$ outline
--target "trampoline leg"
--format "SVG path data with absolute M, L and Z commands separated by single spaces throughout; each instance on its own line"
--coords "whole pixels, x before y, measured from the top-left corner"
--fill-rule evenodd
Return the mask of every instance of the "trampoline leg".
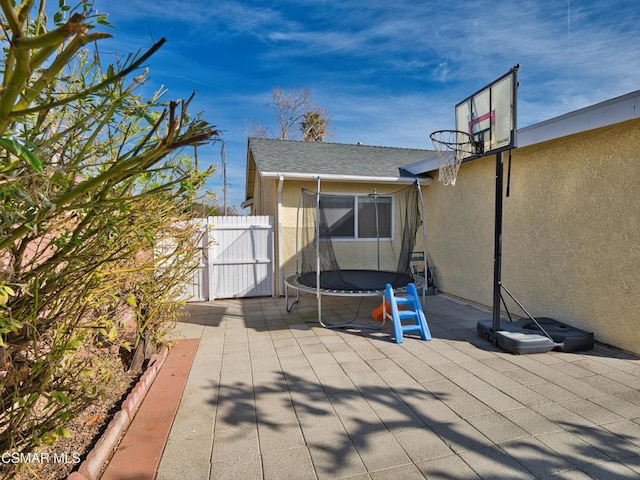
M 380 324 L 375 326 L 355 323 L 354 320 L 343 323 L 334 324 L 326 322 L 323 318 L 322 305 L 322 296 L 320 293 L 316 293 L 317 302 L 318 322 L 322 327 L 331 329 L 346 328 L 358 328 L 368 330 L 374 330 L 378 331 L 384 329 L 386 322 L 386 316 Z M 295 304 L 299 302 L 300 298 L 300 290 L 293 287 L 296 291 L 296 296 L 293 302 L 289 303 L 289 293 L 288 284 L 285 284 L 285 299 L 287 312 L 290 312 Z
M 382 321 L 379 325 L 375 326 L 364 324 L 354 323 L 354 321 L 343 323 L 335 324 L 329 323 L 323 320 L 322 315 L 322 302 L 321 300 L 322 296 L 318 294 L 318 309 L 317 307 L 318 315 L 318 322 L 322 327 L 330 329 L 351 328 L 356 328 L 360 329 L 369 330 L 379 331 L 383 329 L 386 323 L 386 315 Z M 384 296 L 383 299 L 384 302 Z
M 289 313 L 295 304 L 299 302 L 300 294 L 298 290 L 296 290 L 296 297 L 293 303 L 289 304 L 288 295 L 288 286 L 285 285 L 285 293 L 286 311 Z
M 329 325 L 325 324 L 322 319 L 322 304 L 321 295 L 318 293 L 316 293 L 317 303 L 318 321 L 322 327 L 329 327 Z

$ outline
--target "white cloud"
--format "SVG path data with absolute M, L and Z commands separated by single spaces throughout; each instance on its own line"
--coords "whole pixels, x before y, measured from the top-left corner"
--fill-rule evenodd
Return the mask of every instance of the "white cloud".
M 247 0 L 223 0 L 213 3 L 190 0 L 134 0 L 109 2 L 97 0 L 98 6 L 112 14 L 115 25 L 123 21 L 123 28 L 114 32 L 119 51 L 131 51 L 150 44 L 150 30 L 156 39 L 165 34 L 170 40 L 150 62 L 152 82 L 165 83 L 173 93 L 198 91 L 193 109 L 205 111 L 205 117 L 225 130 L 234 188 L 244 189 L 247 123 L 272 121 L 268 106 L 272 86 L 312 88 L 316 102 L 329 111 L 335 132 L 334 141 L 423 148 L 431 148 L 428 135 L 433 130 L 453 127 L 453 105 L 520 63 L 519 122 L 521 127 L 635 90 L 640 84 L 640 9 L 636 0 L 522 0 L 398 1 L 340 2 L 301 0 L 275 0 L 265 4 Z

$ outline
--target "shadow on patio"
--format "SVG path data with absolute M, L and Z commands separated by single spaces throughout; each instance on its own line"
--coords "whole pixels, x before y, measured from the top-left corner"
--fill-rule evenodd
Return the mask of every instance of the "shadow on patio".
M 486 431 L 493 440 L 482 434 L 482 423 L 499 422 L 497 417 L 476 424 L 477 429 L 470 427 L 445 406 L 457 399 L 448 393 L 408 386 L 395 388 L 368 386 L 353 388 L 324 388 L 316 382 L 298 375 L 275 372 L 274 379 L 269 386 L 236 385 L 222 386 L 213 401 L 218 409 L 217 422 L 222 422 L 227 432 L 236 431 L 225 437 L 225 443 L 242 443 L 254 435 L 256 427 L 261 449 L 268 453 L 271 446 L 290 443 L 292 449 L 297 440 L 308 448 L 318 475 L 325 478 L 337 478 L 350 475 L 359 470 L 360 465 L 353 460 L 359 456 L 368 472 L 406 467 L 412 463 L 427 477 L 459 478 L 455 472 L 462 472 L 463 464 L 456 465 L 456 453 L 482 478 L 506 479 L 540 477 L 581 468 L 595 478 L 629 478 L 632 473 L 626 469 L 617 477 L 609 462 L 627 459 L 639 469 L 638 434 L 617 434 L 599 426 L 560 420 L 540 439 L 536 439 L 513 424 L 499 432 Z M 439 466 L 438 458 L 452 462 L 448 467 Z M 488 415 L 486 407 L 478 409 L 478 416 Z M 474 426 L 473 415 L 470 411 L 467 421 Z M 292 398 L 281 398 L 281 393 L 288 391 Z M 214 443 L 213 460 L 215 467 L 217 447 Z M 275 405 L 271 397 L 280 397 Z
M 160 480 L 181 472 L 184 478 L 331 478 L 492 478 L 633 478 L 640 474 L 640 364 L 635 359 L 600 346 L 585 354 L 549 353 L 524 356 L 510 355 L 477 336 L 474 324 L 491 313 L 440 295 L 427 298 L 425 306 L 433 341 L 408 338 L 400 346 L 391 340 L 388 328 L 379 332 L 319 328 L 314 297 L 304 298 L 297 310 L 287 314 L 283 299 L 262 298 L 224 301 L 188 306 L 193 315 L 176 332 L 181 335 L 191 334 L 200 337 L 200 347 L 157 475 Z M 380 299 L 358 300 L 337 298 L 322 302 L 326 318 L 348 320 L 360 309 L 359 319 L 366 318 Z

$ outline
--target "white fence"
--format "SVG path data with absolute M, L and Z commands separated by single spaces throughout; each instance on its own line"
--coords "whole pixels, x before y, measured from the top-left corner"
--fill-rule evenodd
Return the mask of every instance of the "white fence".
M 202 240 L 203 261 L 201 269 L 195 273 L 192 283 L 188 288 L 189 300 L 193 301 L 226 298 L 263 296 L 275 296 L 274 271 L 274 235 L 273 216 L 219 216 L 209 217 L 203 225 L 205 230 Z
M 208 299 L 209 283 L 207 261 L 207 250 L 208 246 L 207 223 L 206 219 L 198 220 L 200 229 L 195 239 L 198 243 L 198 247 L 202 253 L 200 259 L 200 267 L 192 273 L 190 283 L 186 286 L 185 297 L 186 301 L 203 301 Z

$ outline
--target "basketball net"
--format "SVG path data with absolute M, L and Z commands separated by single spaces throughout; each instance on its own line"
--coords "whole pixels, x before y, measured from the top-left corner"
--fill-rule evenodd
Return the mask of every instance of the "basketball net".
M 477 143 L 470 134 L 462 131 L 452 130 L 440 130 L 430 134 L 431 139 L 439 161 L 439 180 L 445 185 L 455 185 L 460 165 L 463 159 L 476 154 L 478 150 Z

